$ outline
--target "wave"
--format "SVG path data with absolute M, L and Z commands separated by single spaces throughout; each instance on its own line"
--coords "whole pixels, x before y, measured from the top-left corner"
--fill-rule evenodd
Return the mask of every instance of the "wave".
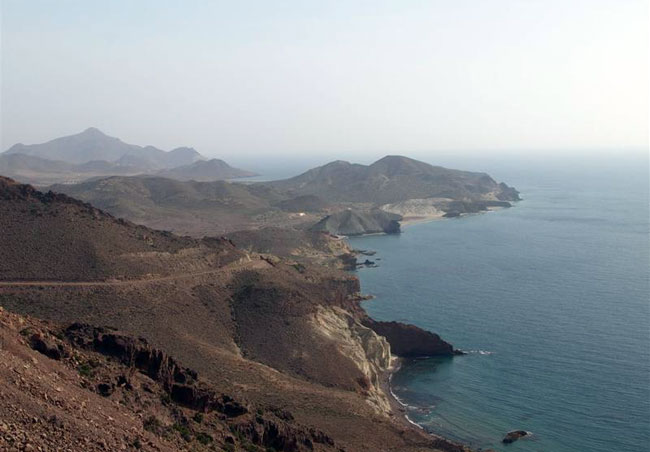
M 487 355 L 491 355 L 495 353 L 496 352 L 491 351 L 479 350 L 462 350 L 464 353 L 471 354 Z

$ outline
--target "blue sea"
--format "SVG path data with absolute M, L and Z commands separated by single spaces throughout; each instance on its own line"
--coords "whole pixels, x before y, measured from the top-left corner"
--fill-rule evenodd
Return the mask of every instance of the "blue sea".
M 350 239 L 352 247 L 376 251 L 379 267 L 358 270 L 363 292 L 377 296 L 364 304 L 371 317 L 409 322 L 437 333 L 468 355 L 451 358 L 408 361 L 393 377 L 392 390 L 407 407 L 408 417 L 425 429 L 477 448 L 511 451 L 583 452 L 650 451 L 650 348 L 648 159 L 635 160 L 506 162 L 463 169 L 482 169 L 520 190 L 523 200 L 509 209 L 407 226 L 401 235 L 368 236 Z M 516 428 L 532 432 L 532 436 L 507 446 L 500 443 L 505 433 Z

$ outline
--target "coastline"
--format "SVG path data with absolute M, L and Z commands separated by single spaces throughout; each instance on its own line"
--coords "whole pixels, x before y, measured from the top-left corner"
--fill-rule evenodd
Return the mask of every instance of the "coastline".
M 431 432 L 427 430 L 419 424 L 409 418 L 406 409 L 406 405 L 396 396 L 391 387 L 393 375 L 401 369 L 404 359 L 391 354 L 391 362 L 390 367 L 380 374 L 380 389 L 386 396 L 390 406 L 391 412 L 391 418 L 399 425 L 411 429 L 415 428 L 424 435 L 432 440 L 432 446 L 442 451 L 451 452 L 472 452 L 472 450 L 466 446 L 452 441 Z

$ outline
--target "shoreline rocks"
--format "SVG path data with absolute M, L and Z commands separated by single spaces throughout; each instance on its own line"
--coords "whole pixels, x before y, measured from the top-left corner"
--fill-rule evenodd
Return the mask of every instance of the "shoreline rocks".
M 364 326 L 367 326 L 381 336 L 385 336 L 391 347 L 391 352 L 399 357 L 410 358 L 440 356 L 451 356 L 464 354 L 463 352 L 455 349 L 452 345 L 445 341 L 438 335 L 420 328 L 414 325 L 401 323 L 396 321 L 386 322 L 379 321 L 366 317 L 362 322 Z

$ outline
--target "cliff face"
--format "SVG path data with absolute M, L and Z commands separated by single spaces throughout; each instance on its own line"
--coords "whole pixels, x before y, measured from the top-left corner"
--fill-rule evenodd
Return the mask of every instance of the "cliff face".
M 380 387 L 380 375 L 390 367 L 391 355 L 390 345 L 387 340 L 359 322 L 349 313 L 341 308 L 333 307 L 329 308 L 319 307 L 313 319 L 313 324 L 316 331 L 329 340 L 333 341 L 337 350 L 352 361 L 363 375 L 358 379 L 362 392 L 366 397 L 367 401 L 379 412 L 385 415 L 390 414 L 390 405 L 386 395 Z

